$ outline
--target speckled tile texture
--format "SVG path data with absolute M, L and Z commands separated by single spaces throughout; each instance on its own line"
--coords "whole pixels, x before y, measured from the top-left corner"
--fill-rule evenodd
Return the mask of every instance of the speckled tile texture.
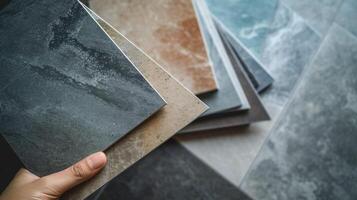
M 44 175 L 61 170 L 91 153 L 104 150 L 153 114 L 162 107 L 165 103 L 162 99 L 124 55 L 112 42 L 96 23 L 76 0 L 57 1 L 53 0 L 31 0 L 27 1 L 13 0 L 0 11 L 0 35 L 7 38 L 0 41 L 0 132 L 6 139 L 28 169 L 37 175 Z
M 216 86 L 213 73 L 208 59 L 200 33 L 196 18 L 192 7 L 191 0 L 159 0 L 153 1 L 131 0 L 123 0 L 119 1 L 113 0 L 89 0 L 90 8 L 100 16 L 111 24 L 143 50 L 195 94 L 201 94 L 207 92 L 216 90 Z
M 256 199 L 321 199 L 332 200 L 339 199 L 352 200 L 357 198 L 356 184 L 357 180 L 357 150 L 355 141 L 357 140 L 357 82 L 356 78 L 357 70 L 357 38 L 343 28 L 334 24 L 327 35 L 318 53 L 297 90 L 292 100 L 285 111 L 281 116 L 279 122 L 261 151 L 242 183 L 242 188 Z
M 108 158 L 108 164 L 101 173 L 86 183 L 68 193 L 63 199 L 69 199 L 74 200 L 83 199 L 136 162 L 142 158 L 200 115 L 207 109 L 207 106 L 203 103 L 194 95 L 186 89 L 177 81 L 163 69 L 159 65 L 131 43 L 122 35 L 113 29 L 103 21 L 98 18 L 99 22 L 107 32 L 120 47 L 128 57 L 138 68 L 144 76 L 161 95 L 167 103 L 161 110 L 142 124 L 129 134 L 106 151 Z
M 129 200 L 139 200 L 143 199 L 148 200 L 215 200 L 219 199 L 230 200 L 249 200 L 250 198 L 219 175 L 192 155 L 179 144 L 173 140 L 171 140 L 161 146 L 149 155 L 118 176 L 109 183 L 105 185 L 101 192 L 94 193 L 88 200 L 97 200 L 101 199 L 112 200 L 122 199 Z

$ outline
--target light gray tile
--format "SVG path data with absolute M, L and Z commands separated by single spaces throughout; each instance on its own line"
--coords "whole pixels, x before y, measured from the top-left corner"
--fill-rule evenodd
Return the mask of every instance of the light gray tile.
M 357 25 L 356 21 L 357 17 L 357 1 L 353 0 L 344 0 L 344 2 L 341 7 L 336 18 L 336 23 L 337 23 L 349 31 L 357 37 Z
M 341 4 L 345 0 L 312 0 L 314 1 L 308 0 L 282 0 L 283 4 L 284 3 L 299 15 L 321 36 L 325 35 L 332 24 L 339 9 Z
M 357 138 L 357 81 L 355 77 L 357 73 L 357 39 L 344 29 L 337 25 L 333 25 L 326 38 L 317 56 L 294 96 L 268 140 L 264 145 L 259 155 L 242 184 L 242 189 L 256 199 L 357 199 L 356 187 L 357 177 L 357 148 L 355 142 Z
M 61 1 L 49 0 L 31 0 L 27 1 L 13 0 L 0 11 L 0 35 L 7 38 L 0 41 L 0 54 L 1 72 L 0 81 L 0 132 L 14 149 L 26 167 L 34 173 L 41 176 L 63 169 L 76 161 L 93 152 L 104 150 L 162 107 L 165 103 L 124 55 L 114 44 L 76 0 L 65 0 Z

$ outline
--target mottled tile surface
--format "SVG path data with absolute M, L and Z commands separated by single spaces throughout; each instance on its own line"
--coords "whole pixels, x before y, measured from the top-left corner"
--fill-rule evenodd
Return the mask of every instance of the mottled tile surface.
M 165 103 L 124 55 L 112 42 L 76 0 L 67 0 L 59 2 L 52 0 L 27 1 L 13 0 L 0 12 L 0 35 L 7 37 L 0 41 L 0 61 L 1 65 L 0 94 L 0 131 L 29 170 L 38 175 L 43 175 L 61 170 L 90 153 L 106 149 L 112 144 L 161 108 Z
M 173 140 L 170 140 L 117 177 L 105 186 L 102 190 L 95 193 L 87 199 L 96 200 L 103 199 L 112 200 L 116 199 L 135 200 L 143 199 L 150 200 L 181 200 L 185 199 L 190 200 L 211 200 L 222 199 L 249 200 L 250 198 L 243 193 L 237 188 L 224 179 L 186 150 L 179 144 Z
M 341 4 L 345 0 L 312 0 L 314 1 L 308 0 L 280 0 L 284 3 L 303 18 L 306 22 L 308 24 L 321 36 L 325 35 L 332 24 L 335 18 L 336 14 L 339 9 Z
M 278 0 L 264 1 L 266 0 L 206 0 L 212 13 L 224 26 L 226 32 L 230 34 L 237 40 L 262 63 L 264 68 L 268 71 L 275 80 L 273 85 L 268 91 L 263 94 L 263 98 L 276 104 L 283 105 L 286 101 L 300 76 L 304 68 L 316 51 L 320 42 L 319 36 L 309 27 L 306 24 L 302 18 L 295 14 Z
M 242 64 L 242 65 L 250 80 L 254 86 L 257 92 L 261 93 L 273 84 L 274 80 L 270 74 L 264 69 L 262 64 L 247 51 L 239 41 L 234 39 L 230 34 L 228 34 L 220 28 L 220 23 L 215 22 L 223 38 L 224 37 L 227 38 L 227 42 L 228 42 L 234 47 L 234 51 L 236 55 L 239 59 Z
M 118 44 L 131 61 L 135 64 L 143 75 L 162 96 L 166 100 L 167 105 L 121 140 L 116 143 L 110 148 L 106 152 L 108 159 L 108 163 L 101 173 L 89 181 L 76 188 L 67 194 L 63 199 L 69 199 L 74 200 L 83 199 L 136 162 L 142 158 L 200 115 L 207 109 L 207 106 L 203 103 L 194 95 L 186 89 L 177 81 L 142 51 L 136 47 L 121 34 L 117 32 L 101 19 L 96 18 L 101 25 L 112 38 L 116 44 Z
M 357 25 L 356 21 L 357 17 L 357 1 L 353 0 L 344 0 L 343 4 L 342 4 L 340 9 L 337 15 L 336 19 L 336 23 L 337 23 L 349 31 L 357 37 Z
M 237 109 L 241 107 L 242 103 L 238 94 L 225 66 L 224 62 L 221 55 L 223 52 L 218 50 L 210 32 L 199 9 L 195 3 L 194 5 L 194 9 L 198 19 L 202 35 L 206 46 L 206 50 L 210 59 L 212 63 L 216 78 L 219 88 L 217 91 L 200 95 L 199 98 L 203 101 L 209 106 L 209 110 L 205 112 L 202 116 L 207 116 L 218 112 L 225 111 L 231 109 Z M 231 78 L 238 80 L 237 75 Z
M 357 199 L 356 185 L 357 179 L 357 148 L 355 142 L 357 138 L 357 81 L 355 77 L 357 73 L 357 39 L 344 29 L 337 25 L 333 25 L 319 51 L 309 70 L 277 125 L 270 137 L 263 147 L 257 159 L 242 184 L 242 188 L 252 196 L 257 199 Z
M 192 5 L 191 0 L 159 0 L 153 1 L 131 0 L 123 0 L 119 1 L 113 0 L 90 0 L 89 4 L 92 9 L 116 28 L 147 53 L 151 57 L 172 74 L 176 78 L 195 94 L 199 94 L 215 90 L 216 86 L 214 78 L 208 58 L 206 53 Z

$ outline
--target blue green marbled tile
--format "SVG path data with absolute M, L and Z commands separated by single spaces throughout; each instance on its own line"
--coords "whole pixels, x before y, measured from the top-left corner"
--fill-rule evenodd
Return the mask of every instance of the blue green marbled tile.
M 93 152 L 104 150 L 162 107 L 165 103 L 125 56 L 114 44 L 76 0 L 65 0 L 61 1 L 51 0 L 13 0 L 0 10 L 0 35 L 6 39 L 0 40 L 0 132 L 11 146 L 28 169 L 34 173 L 41 176 L 63 169 L 76 161 Z
M 345 0 L 312 0 L 314 1 L 308 0 L 282 0 L 283 4 L 284 3 L 304 19 L 319 35 L 324 36 L 327 32 L 332 24 L 339 9 L 341 4 Z
M 276 127 L 272 132 L 268 141 L 264 144 L 260 153 L 242 183 L 242 189 L 255 199 L 324 199 L 328 200 L 340 199 L 353 200 L 357 198 L 356 182 L 357 178 L 357 148 L 356 144 L 357 138 L 357 81 L 356 77 L 357 71 L 357 39 L 346 30 L 337 25 L 333 25 L 326 37 L 317 55 L 298 88 L 291 102 L 283 113 Z
M 287 100 L 290 94 L 301 74 L 305 66 L 310 60 L 318 48 L 321 38 L 308 26 L 307 26 L 303 19 L 294 13 L 284 5 L 277 0 L 272 0 L 268 1 L 262 0 L 206 0 L 212 13 L 225 27 L 227 31 L 247 49 L 254 55 L 275 80 L 273 86 L 270 90 L 263 94 L 263 100 L 272 102 L 278 105 L 283 105 Z
M 341 7 L 337 15 L 336 19 L 336 23 L 337 23 L 342 26 L 353 34 L 357 37 L 357 25 L 356 21 L 357 17 L 357 1 L 355 0 L 344 0 L 344 2 Z

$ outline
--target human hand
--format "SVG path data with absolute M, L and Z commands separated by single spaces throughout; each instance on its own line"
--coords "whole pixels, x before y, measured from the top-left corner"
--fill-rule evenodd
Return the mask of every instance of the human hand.
M 105 165 L 107 161 L 105 154 L 103 152 L 99 152 L 89 156 L 70 167 L 64 170 L 41 178 L 31 173 L 25 169 L 20 169 L 19 171 L 11 182 L 0 196 L 0 200 L 56 200 L 64 193 L 68 190 L 81 183 L 89 179 L 99 172 Z

